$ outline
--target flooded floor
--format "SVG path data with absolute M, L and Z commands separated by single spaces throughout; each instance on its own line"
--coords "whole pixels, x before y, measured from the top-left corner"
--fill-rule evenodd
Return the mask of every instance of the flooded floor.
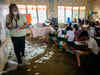
M 73 56 L 70 54 L 68 54 L 60 50 L 59 48 L 55 47 L 55 45 L 49 44 L 48 45 L 48 46 L 46 50 L 46 53 L 42 55 L 36 59 L 34 61 L 34 59 L 32 60 L 30 65 L 21 67 L 7 73 L 4 75 L 86 75 L 88 74 L 84 71 L 86 70 L 78 70 L 80 69 L 76 66 L 75 62 L 73 65 L 72 58 Z

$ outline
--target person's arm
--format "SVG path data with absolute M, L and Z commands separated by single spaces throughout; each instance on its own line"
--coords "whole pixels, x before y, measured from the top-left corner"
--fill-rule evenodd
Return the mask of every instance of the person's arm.
M 9 30 L 12 29 L 9 25 L 11 24 L 6 22 L 6 26 Z
M 89 43 L 88 41 L 88 49 L 92 52 L 96 54 L 98 54 L 98 50 L 99 52 L 98 47 L 96 40 L 92 39 Z
M 24 29 L 28 26 L 27 21 L 25 16 L 23 16 L 23 19 L 24 25 L 20 27 L 20 29 Z
M 68 40 L 69 36 L 69 32 L 66 33 L 66 37 Z
M 28 25 L 26 21 L 23 26 L 20 27 L 20 29 L 25 29 Z

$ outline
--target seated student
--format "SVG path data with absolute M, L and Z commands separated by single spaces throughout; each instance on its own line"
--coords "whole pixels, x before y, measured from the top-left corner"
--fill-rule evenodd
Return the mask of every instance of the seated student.
M 56 36 L 56 31 L 53 26 L 52 23 L 51 23 L 49 27 L 50 27 L 49 38 L 50 41 L 54 41 L 54 39 Z
M 95 38 L 99 47 L 100 47 L 100 25 L 96 25 L 95 30 L 96 31 Z
M 90 23 L 89 30 L 89 35 L 94 38 L 95 32 L 95 23 Z
M 58 32 L 57 30 L 58 34 L 57 36 L 58 40 L 63 40 L 65 38 L 66 32 L 66 25 L 65 24 L 61 24 L 59 27 Z
M 79 27 L 76 23 L 73 27 L 73 28 L 75 35 L 75 41 L 79 40 L 78 39 L 79 31 Z
M 67 29 L 67 33 L 66 34 L 67 40 L 67 44 L 70 46 L 74 46 L 75 33 L 74 32 L 72 28 L 70 27 L 68 28 Z
M 83 31 L 80 36 L 80 39 L 85 42 L 83 43 L 88 46 L 89 53 L 88 60 L 88 69 L 91 73 L 92 72 L 96 71 L 97 73 L 99 66 L 100 68 L 100 58 L 99 53 L 100 51 L 98 45 L 97 46 L 96 40 L 95 40 L 89 36 L 87 31 Z M 97 69 L 97 67 L 98 67 L 98 68 Z
M 66 25 L 65 24 L 61 24 L 59 27 L 58 32 L 57 30 L 58 33 L 57 38 L 58 46 L 62 46 L 65 41 L 66 43 Z

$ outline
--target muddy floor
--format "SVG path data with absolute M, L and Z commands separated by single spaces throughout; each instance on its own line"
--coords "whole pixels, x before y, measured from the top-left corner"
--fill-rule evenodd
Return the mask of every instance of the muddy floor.
M 75 58 L 73 62 L 72 58 L 73 60 L 73 56 L 70 54 L 68 54 L 63 51 L 60 51 L 62 50 L 56 47 L 56 46 L 51 43 L 50 45 L 49 43 L 46 51 L 46 53 L 34 60 L 35 59 L 31 60 L 31 64 L 26 66 L 20 67 L 5 74 L 3 75 L 87 75 L 87 73 L 83 68 L 82 70 L 78 68 L 75 62 Z M 34 46 L 34 43 L 33 44 Z

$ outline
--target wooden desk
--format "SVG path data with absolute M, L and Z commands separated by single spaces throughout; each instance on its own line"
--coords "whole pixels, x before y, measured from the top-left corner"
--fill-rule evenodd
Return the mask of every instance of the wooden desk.
M 75 50 L 76 53 L 75 53 L 77 60 L 77 64 L 79 68 L 80 66 L 81 63 L 80 62 L 80 56 L 83 55 L 88 55 L 88 52 L 84 51 Z

